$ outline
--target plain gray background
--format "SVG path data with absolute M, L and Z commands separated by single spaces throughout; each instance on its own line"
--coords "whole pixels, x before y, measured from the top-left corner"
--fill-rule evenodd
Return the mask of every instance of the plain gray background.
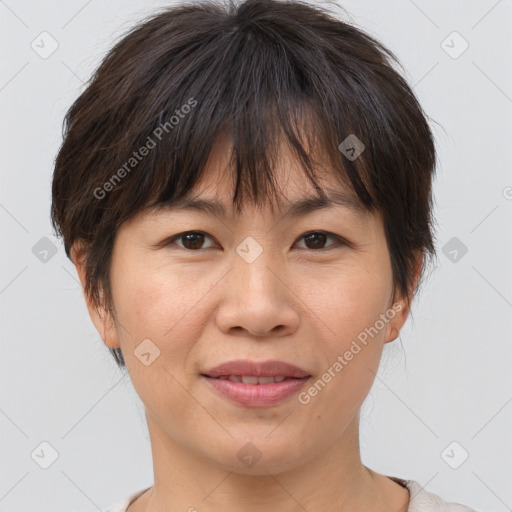
M 387 347 L 375 385 L 363 407 L 361 439 L 363 463 L 380 473 L 414 479 L 446 500 L 468 504 L 480 512 L 512 510 L 512 345 L 511 341 L 512 313 L 512 91 L 511 52 L 512 1 L 351 0 L 339 3 L 351 14 L 347 20 L 370 32 L 395 52 L 407 71 L 406 76 L 430 118 L 438 146 L 439 162 L 435 187 L 439 265 L 427 281 L 399 340 Z M 0 471 L 0 511 L 102 511 L 127 494 L 153 484 L 150 447 L 143 408 L 128 379 L 117 368 L 89 318 L 73 265 L 66 257 L 61 242 L 54 237 L 49 223 L 52 165 L 61 140 L 62 117 L 116 37 L 154 9 L 173 2 L 132 0 L 62 0 L 51 2 L 0 0 L 2 63 L 0 73 L 1 135 L 1 175 L 0 220 L 2 243 L 0 273 L 1 328 Z

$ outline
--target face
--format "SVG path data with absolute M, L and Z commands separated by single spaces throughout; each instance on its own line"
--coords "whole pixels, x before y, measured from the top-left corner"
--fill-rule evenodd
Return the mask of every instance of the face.
M 305 464 L 337 444 L 356 424 L 359 410 L 374 381 L 384 344 L 395 339 L 408 314 L 404 301 L 392 302 L 392 271 L 381 217 L 338 204 L 296 215 L 284 214 L 291 203 L 314 195 L 312 187 L 292 156 L 284 151 L 277 172 L 280 188 L 287 193 L 282 209 L 247 207 L 238 217 L 232 210 L 233 185 L 226 170 L 228 151 L 213 153 L 203 179 L 194 191 L 194 198 L 223 203 L 226 217 L 195 209 L 143 211 L 123 224 L 117 232 L 112 258 L 110 279 L 117 322 L 104 324 L 91 307 L 91 316 L 108 347 L 121 347 L 133 385 L 145 406 L 149 430 L 166 439 L 166 445 L 230 471 L 258 474 L 287 470 Z M 205 376 L 213 367 L 234 360 L 248 360 L 253 362 L 280 361 L 303 369 L 306 378 L 287 378 L 283 383 L 250 384 Z M 326 172 L 321 182 L 324 189 L 350 193 Z M 263 456 L 257 464 L 248 464 L 246 455 L 258 457 Z M 264 386 L 267 391 L 259 393 L 255 386 Z M 273 373 L 284 376 L 282 367 Z

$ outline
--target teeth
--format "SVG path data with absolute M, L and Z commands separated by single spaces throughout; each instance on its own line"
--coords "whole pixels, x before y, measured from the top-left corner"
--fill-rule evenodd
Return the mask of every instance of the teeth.
M 256 379 L 259 384 L 264 384 L 273 383 L 275 382 L 275 378 L 273 376 L 269 376 L 267 377 L 257 377 Z M 252 380 L 252 377 L 251 378 Z
M 287 378 L 284 376 L 268 376 L 264 377 L 252 376 L 240 376 L 231 375 L 227 376 L 221 376 L 217 378 L 224 380 L 229 380 L 229 381 L 255 385 L 256 384 L 261 384 L 278 383 L 283 381 Z
M 258 377 L 254 376 L 243 376 L 242 375 L 241 380 L 244 384 L 256 384 L 260 383 L 257 381 L 259 381 Z M 272 380 L 273 382 L 273 379 Z

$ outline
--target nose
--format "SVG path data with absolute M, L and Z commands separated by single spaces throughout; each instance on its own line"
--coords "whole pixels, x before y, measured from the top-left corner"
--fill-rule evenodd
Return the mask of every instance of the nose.
M 257 337 L 278 337 L 293 334 L 300 324 L 299 301 L 293 291 L 293 283 L 288 282 L 293 278 L 269 251 L 264 251 L 251 263 L 238 255 L 234 259 L 233 266 L 223 281 L 222 298 L 216 313 L 216 322 L 219 329 L 226 334 L 246 335 Z

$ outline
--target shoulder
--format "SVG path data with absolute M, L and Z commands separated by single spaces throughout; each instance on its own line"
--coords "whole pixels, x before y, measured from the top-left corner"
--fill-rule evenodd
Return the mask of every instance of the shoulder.
M 133 501 L 147 490 L 150 488 L 145 488 L 145 489 L 130 493 L 130 494 L 119 501 L 107 509 L 105 512 L 126 512 L 127 508 Z
M 465 505 L 458 503 L 448 502 L 439 496 L 427 491 L 417 482 L 413 480 L 408 480 L 392 477 L 392 479 L 396 481 L 408 489 L 410 493 L 410 503 L 407 512 L 476 512 L 475 510 Z

